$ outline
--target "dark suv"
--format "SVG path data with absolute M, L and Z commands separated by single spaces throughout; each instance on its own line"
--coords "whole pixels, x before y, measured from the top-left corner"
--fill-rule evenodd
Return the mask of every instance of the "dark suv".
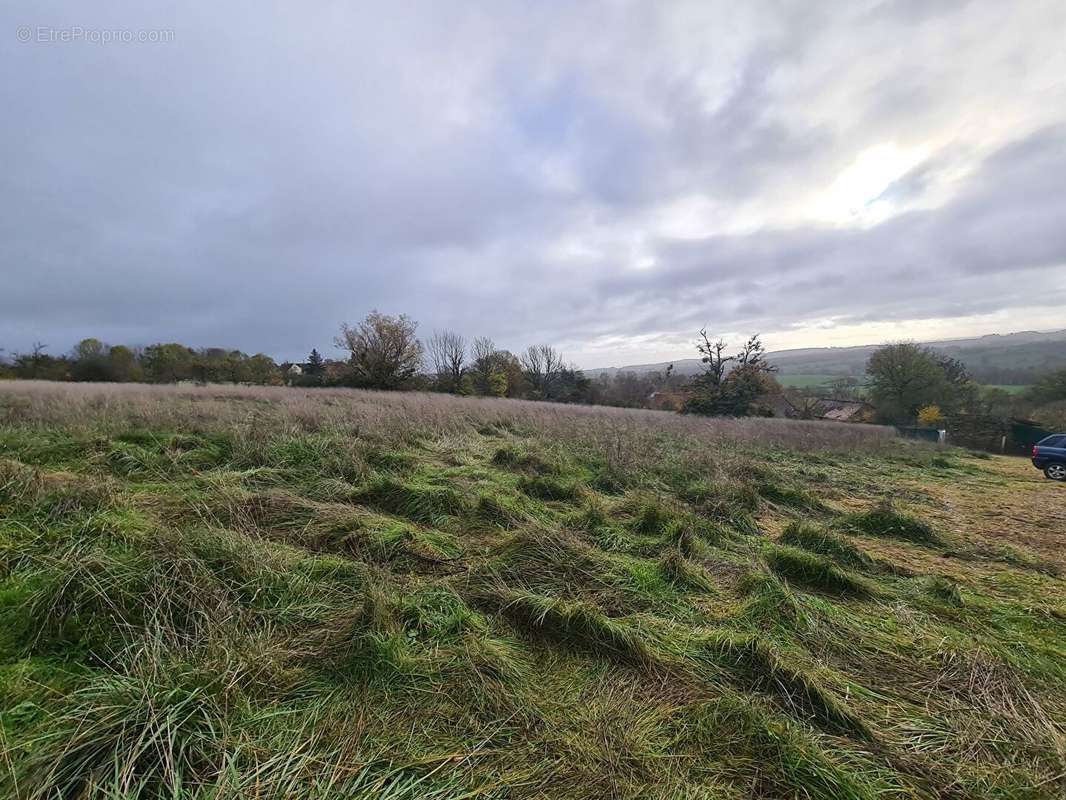
M 1031 455 L 1033 465 L 1039 469 L 1043 470 L 1046 477 L 1053 480 L 1066 481 L 1066 434 L 1056 434 L 1043 439 L 1034 446 Z

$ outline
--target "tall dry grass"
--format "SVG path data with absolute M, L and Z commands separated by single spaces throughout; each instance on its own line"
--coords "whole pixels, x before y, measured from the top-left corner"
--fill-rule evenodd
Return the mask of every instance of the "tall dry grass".
M 896 438 L 893 429 L 883 426 L 757 418 L 735 419 L 686 416 L 661 411 L 573 405 L 494 398 L 471 398 L 432 393 L 274 387 L 60 383 L 41 381 L 0 381 L 0 423 L 57 427 L 67 430 L 115 430 L 134 427 L 202 431 L 260 429 L 274 431 L 313 432 L 326 430 L 399 442 L 412 435 L 454 435 L 491 426 L 515 430 L 530 429 L 559 440 L 577 439 L 604 448 L 631 446 L 659 436 L 684 437 L 709 445 L 762 445 L 799 450 L 877 450 Z

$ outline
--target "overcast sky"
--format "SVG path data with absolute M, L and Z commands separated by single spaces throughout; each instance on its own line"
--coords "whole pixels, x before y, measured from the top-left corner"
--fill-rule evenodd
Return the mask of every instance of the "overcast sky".
M 371 309 L 412 315 L 425 336 L 443 326 L 513 349 L 548 341 L 586 368 L 689 356 L 697 328 L 735 336 L 761 330 L 771 349 L 1066 327 L 1066 4 L 1063 0 L 680 2 L 262 2 L 135 3 L 33 0 L 0 8 L 0 347 L 20 351 L 39 339 L 59 353 L 86 335 L 131 345 L 174 340 L 298 358 L 315 346 L 330 356 L 338 323 L 359 320 Z

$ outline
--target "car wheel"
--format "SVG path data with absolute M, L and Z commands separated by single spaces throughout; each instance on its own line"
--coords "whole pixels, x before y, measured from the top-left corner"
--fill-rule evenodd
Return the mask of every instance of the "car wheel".
M 1054 463 L 1045 467 L 1044 472 L 1047 478 L 1059 481 L 1066 481 L 1066 464 Z

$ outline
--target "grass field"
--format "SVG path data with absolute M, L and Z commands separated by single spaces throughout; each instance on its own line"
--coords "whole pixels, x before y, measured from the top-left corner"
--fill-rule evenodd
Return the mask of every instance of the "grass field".
M 824 387 L 827 391 L 830 383 L 845 376 L 829 374 L 776 374 L 776 378 L 781 385 L 787 388 L 812 389 Z M 981 384 L 983 388 L 992 388 L 1002 390 L 1012 395 L 1020 395 L 1030 388 L 1030 385 Z M 861 382 L 866 379 L 862 376 L 857 376 Z
M 828 387 L 833 381 L 843 377 L 839 375 L 823 374 L 778 374 L 775 376 L 781 385 L 788 388 L 809 389 L 819 387 Z
M 993 389 L 998 389 L 1006 392 L 1012 395 L 1019 395 L 1023 393 L 1031 387 L 1031 385 L 1018 385 L 996 384 L 985 384 L 983 387 Z
M 710 421 L 655 412 L 355 391 L 79 385 L 0 383 L 0 795 L 14 798 L 691 798 L 1057 798 L 1066 793 L 1066 486 L 1046 481 L 1026 462 L 900 442 L 882 428 L 777 420 Z

